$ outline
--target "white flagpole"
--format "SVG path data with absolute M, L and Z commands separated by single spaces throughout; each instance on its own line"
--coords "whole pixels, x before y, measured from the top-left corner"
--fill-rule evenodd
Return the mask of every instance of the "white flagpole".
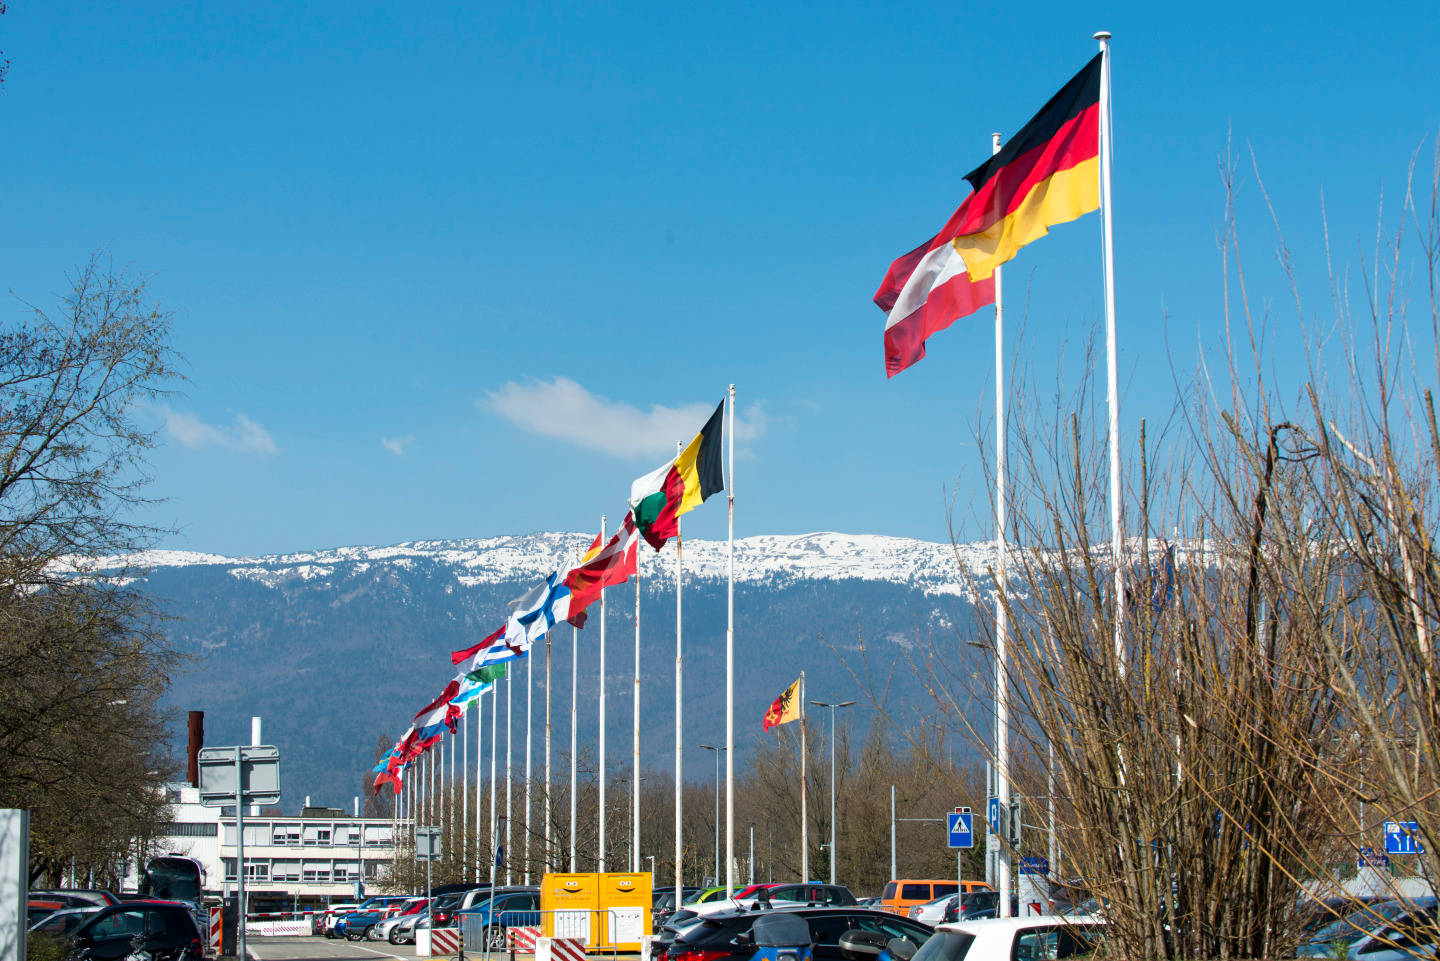
M 453 732 L 447 739 L 447 752 L 450 767 L 449 778 L 449 784 L 441 796 L 448 799 L 449 825 L 453 832 L 455 817 L 455 800 L 454 796 L 455 782 L 456 752 L 455 737 Z M 450 847 L 453 852 L 454 846 L 453 840 Z M 442 838 L 446 836 L 442 831 Z
M 1006 437 L 1003 320 L 1003 267 L 994 269 L 995 308 L 996 488 L 995 498 L 997 563 L 996 576 L 996 653 L 995 657 L 996 763 L 997 796 L 1003 822 L 1008 816 L 1010 792 L 1008 771 L 1009 757 L 1008 735 L 1009 713 L 1007 660 L 1008 620 L 1002 596 L 1007 587 L 1006 504 Z M 1007 846 L 1001 843 L 997 849 L 996 879 L 999 893 L 997 917 L 1011 917 L 1011 855 Z M 992 156 L 1001 150 L 1001 134 L 992 133 Z
M 481 843 L 483 839 L 482 805 L 483 777 L 483 700 L 476 698 L 475 713 L 477 720 L 475 809 L 475 842 L 474 879 L 477 883 L 480 879 L 480 861 Z
M 598 793 L 597 808 L 598 829 L 597 840 L 597 871 L 603 874 L 606 870 L 606 702 L 605 679 L 605 643 L 606 613 L 605 596 L 602 589 L 599 601 L 600 612 L 598 690 L 598 749 L 597 782 Z M 604 548 L 606 530 L 606 516 L 602 515 L 600 531 L 600 543 Z
M 497 742 L 498 720 L 498 688 L 492 688 L 492 704 L 490 762 L 490 842 L 488 854 L 490 885 L 494 887 L 496 870 L 495 857 L 497 850 L 498 813 L 497 802 Z
M 1111 192 L 1111 178 L 1113 141 L 1111 115 L 1111 82 L 1109 42 L 1111 35 L 1107 30 L 1094 33 L 1102 56 L 1099 113 L 1101 218 L 1103 237 L 1103 273 L 1106 315 L 1107 373 L 1109 432 L 1111 542 L 1115 584 L 1115 651 L 1122 678 L 1126 670 L 1126 660 L 1123 643 L 1123 630 L 1125 603 L 1122 563 L 1123 557 L 1123 527 L 1120 481 L 1119 423 L 1116 314 L 1113 260 L 1113 212 Z
M 551 737 L 552 733 L 551 696 L 551 683 L 552 679 L 551 662 L 552 653 L 551 632 L 547 631 L 545 642 L 546 655 L 545 674 L 545 730 L 544 749 L 545 755 L 543 791 L 544 801 L 543 829 L 545 838 L 544 851 L 544 862 L 547 873 L 554 865 L 554 851 L 552 825 L 553 806 L 551 792 L 552 774 Z
M 513 676 L 507 672 L 506 683 L 506 753 L 505 776 L 505 805 L 504 856 L 505 882 L 508 887 L 512 881 L 511 863 L 512 859 L 512 832 L 513 818 L 512 795 L 512 739 L 513 723 L 512 700 Z
M 578 743 L 577 726 L 578 714 L 577 709 L 578 699 L 578 632 L 572 625 L 572 667 L 570 737 L 570 786 L 569 871 L 574 874 L 577 870 L 577 852 L 576 841 L 577 819 L 577 755 Z
M 469 798 L 468 725 L 471 704 L 466 704 L 460 720 L 459 736 L 462 752 L 461 769 L 462 781 L 460 785 L 461 805 L 462 809 L 458 832 L 460 844 L 460 861 L 462 878 L 467 876 L 468 852 Z
M 526 662 L 526 700 L 524 798 L 524 884 L 530 885 L 531 863 L 530 859 L 531 815 L 532 808 L 531 799 L 532 759 L 531 743 L 533 712 L 533 665 L 531 657 L 527 655 Z
M 637 874 L 640 870 L 640 686 L 641 649 L 640 618 L 641 569 L 640 562 L 642 552 L 636 544 L 636 557 L 634 618 L 635 636 L 633 691 L 632 780 L 632 849 L 631 870 Z
M 683 901 L 683 844 L 682 821 L 683 756 L 682 719 L 683 708 L 682 573 L 682 548 L 681 523 L 677 517 L 676 526 L 676 563 L 675 572 L 676 594 L 676 650 L 675 673 L 675 745 L 674 805 L 675 903 L 677 910 Z M 683 442 L 677 442 L 677 453 L 683 450 Z
M 801 671 L 799 693 L 800 701 L 801 747 L 801 812 L 802 874 L 801 881 L 808 882 L 810 878 L 809 861 L 808 835 L 808 749 L 805 712 L 806 704 L 806 693 L 805 672 Z
M 725 479 L 727 491 L 728 517 L 727 556 L 728 587 L 727 598 L 726 667 L 726 745 L 725 753 L 726 777 L 726 854 L 725 877 L 727 899 L 734 896 L 734 675 L 734 454 L 735 386 L 731 383 L 728 390 L 728 410 L 729 428 L 727 432 L 728 458 L 728 470 Z

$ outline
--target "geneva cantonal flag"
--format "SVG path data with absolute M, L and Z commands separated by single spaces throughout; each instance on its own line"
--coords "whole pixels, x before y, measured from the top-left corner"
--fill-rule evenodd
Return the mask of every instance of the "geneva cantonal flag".
M 775 726 L 799 719 L 800 702 L 799 691 L 800 682 L 798 678 L 777 698 L 766 712 L 763 721 L 763 730 L 767 731 Z

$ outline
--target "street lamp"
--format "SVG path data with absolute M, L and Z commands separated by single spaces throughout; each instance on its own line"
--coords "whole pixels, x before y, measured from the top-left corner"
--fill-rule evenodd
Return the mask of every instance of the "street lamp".
M 715 746 L 702 744 L 698 745 L 703 749 L 711 750 L 714 754 L 716 764 L 715 785 L 715 877 L 717 884 L 720 877 L 719 832 L 719 762 L 721 753 L 728 749 L 724 746 Z
M 830 871 L 830 884 L 836 884 L 836 858 L 835 773 L 836 709 L 855 705 L 855 700 L 833 703 L 811 700 L 810 705 L 830 709 L 831 717 L 831 750 L 830 807 L 831 837 L 829 845 Z

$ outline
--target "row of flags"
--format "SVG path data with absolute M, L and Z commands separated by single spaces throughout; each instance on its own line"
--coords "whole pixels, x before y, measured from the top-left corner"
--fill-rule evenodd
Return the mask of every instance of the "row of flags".
M 583 629 L 588 608 L 599 599 L 605 588 L 625 583 L 637 571 L 637 549 L 642 538 L 658 552 L 678 531 L 678 518 L 725 488 L 723 453 L 725 400 L 721 402 L 697 435 L 675 458 L 633 482 L 621 527 L 607 542 L 598 534 L 584 555 L 572 565 L 559 567 L 509 605 L 511 611 L 503 624 L 475 645 L 451 653 L 451 666 L 458 671 L 438 697 L 415 714 L 411 726 L 374 768 L 376 794 L 387 783 L 400 793 L 405 769 L 448 733 L 452 733 L 469 705 L 491 690 L 495 681 L 505 676 L 508 662 L 528 656 L 534 644 L 561 622 Z
M 939 233 L 892 263 L 873 301 L 888 315 L 883 339 L 887 376 L 893 376 L 924 358 L 926 338 L 995 301 L 994 271 L 1029 243 L 1046 235 L 1050 226 L 1066 223 L 1099 208 L 1100 94 L 1103 54 L 1097 54 L 999 151 L 964 177 L 973 189 Z

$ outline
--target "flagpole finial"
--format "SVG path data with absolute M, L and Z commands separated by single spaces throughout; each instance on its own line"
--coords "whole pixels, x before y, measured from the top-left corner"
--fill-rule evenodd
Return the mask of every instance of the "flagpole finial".
M 1102 43 L 1102 44 L 1111 39 L 1112 35 L 1110 31 L 1102 30 L 1094 33 L 1093 38 Z

